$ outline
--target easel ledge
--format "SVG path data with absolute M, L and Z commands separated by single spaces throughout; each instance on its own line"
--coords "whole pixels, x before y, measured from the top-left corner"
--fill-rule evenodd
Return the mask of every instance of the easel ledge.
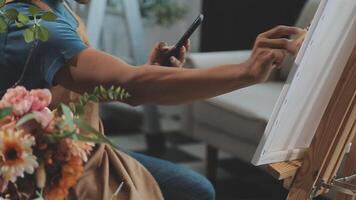
M 268 172 L 274 177 L 279 180 L 283 180 L 284 187 L 290 190 L 287 200 L 308 200 L 315 196 L 322 194 L 328 191 L 327 185 L 332 185 L 338 171 L 346 153 L 346 148 L 349 143 L 353 143 L 351 151 L 346 159 L 344 173 L 345 177 L 356 173 L 356 44 L 347 63 L 331 99 L 319 125 L 312 143 L 302 160 L 277 163 L 271 164 L 266 167 Z M 339 193 L 335 200 L 353 200 L 352 196 Z

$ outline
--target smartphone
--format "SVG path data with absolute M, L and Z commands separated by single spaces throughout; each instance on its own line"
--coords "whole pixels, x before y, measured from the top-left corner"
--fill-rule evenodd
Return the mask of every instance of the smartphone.
M 172 66 L 170 59 L 170 57 L 174 56 L 174 57 L 178 58 L 180 54 L 180 50 L 185 44 L 191 36 L 197 29 L 202 23 L 204 19 L 204 15 L 202 14 L 201 13 L 189 28 L 180 39 L 177 43 L 165 56 L 164 61 L 162 64 L 164 66 Z

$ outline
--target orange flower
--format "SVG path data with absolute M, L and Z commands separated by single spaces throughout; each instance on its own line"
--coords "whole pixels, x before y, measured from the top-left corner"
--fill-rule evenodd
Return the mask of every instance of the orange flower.
M 70 151 L 72 156 L 78 156 L 82 161 L 86 162 L 88 161 L 88 157 L 90 154 L 92 150 L 94 145 L 93 143 L 89 143 L 80 141 L 76 141 L 71 139 L 68 139 L 67 142 L 68 148 L 69 146 L 69 151 Z
M 35 169 L 38 167 L 37 159 L 32 153 L 32 148 L 35 144 L 35 138 L 29 134 L 25 134 L 24 131 L 20 130 L 6 129 L 8 130 L 0 130 L 0 175 L 5 182 L 11 181 L 11 182 L 15 183 L 18 177 L 24 177 L 24 173 L 33 174 Z
M 45 197 L 46 199 L 55 200 L 63 200 L 67 197 L 69 193 L 69 189 L 75 186 L 82 175 L 84 170 L 83 163 L 80 157 L 71 157 L 71 159 L 66 163 L 62 166 L 61 175 L 58 185 L 52 188 L 48 191 L 46 192 Z

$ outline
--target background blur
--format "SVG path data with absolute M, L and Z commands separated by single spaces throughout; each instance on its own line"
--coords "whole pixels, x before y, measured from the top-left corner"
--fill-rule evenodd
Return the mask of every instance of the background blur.
M 219 97 L 189 105 L 173 106 L 146 106 L 133 108 L 117 103 L 101 104 L 101 113 L 106 132 L 120 148 L 139 152 L 168 160 L 195 170 L 211 179 L 217 190 L 218 200 L 284 200 L 288 192 L 281 183 L 267 173 L 263 167 L 253 167 L 249 162 L 257 146 L 282 87 L 288 75 L 293 59 L 289 58 L 284 65 L 284 70 L 276 71 L 269 82 Z M 228 63 L 240 63 L 247 59 L 257 35 L 277 25 L 296 25 L 303 28 L 309 25 L 320 0 L 270 0 L 266 1 L 256 0 L 92 0 L 90 7 L 80 6 L 73 3 L 73 7 L 86 21 L 90 38 L 94 46 L 136 65 L 143 64 L 149 51 L 156 42 L 163 41 L 174 45 L 201 12 L 206 16 L 202 27 L 191 37 L 192 49 L 186 67 L 208 67 Z

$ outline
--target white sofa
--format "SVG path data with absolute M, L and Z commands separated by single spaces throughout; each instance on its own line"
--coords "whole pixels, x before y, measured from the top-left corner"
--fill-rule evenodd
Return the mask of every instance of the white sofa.
M 246 162 L 250 162 L 262 135 L 284 83 L 272 78 L 272 81 L 256 85 L 233 92 L 211 99 L 195 103 L 189 106 L 186 111 L 184 119 L 185 127 L 185 133 L 208 144 L 208 176 L 213 179 L 216 174 L 217 158 L 217 154 L 218 150 L 223 150 L 230 153 Z M 195 53 L 191 54 L 187 63 L 188 67 L 210 67 L 216 65 L 228 63 L 240 63 L 245 61 L 250 55 L 250 51 L 235 51 L 231 52 Z M 298 20 L 296 26 L 301 27 L 305 27 L 309 25 L 314 15 L 320 0 L 309 0 L 306 4 Z M 284 63 L 284 70 L 278 72 L 280 76 L 285 79 L 292 63 L 292 58 Z

